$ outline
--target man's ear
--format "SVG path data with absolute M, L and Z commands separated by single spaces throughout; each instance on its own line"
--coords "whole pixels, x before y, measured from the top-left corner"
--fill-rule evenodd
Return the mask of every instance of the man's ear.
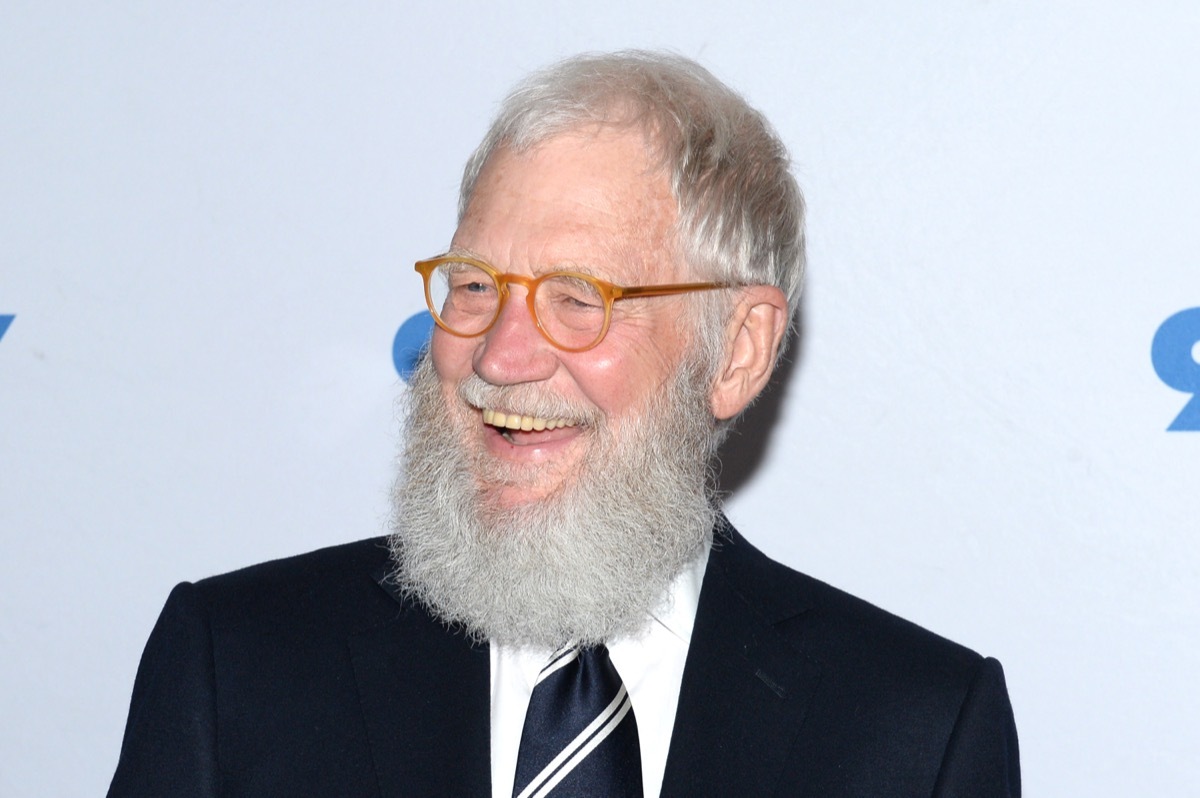
M 713 384 L 710 397 L 711 410 L 717 419 L 722 420 L 732 418 L 744 410 L 765 387 L 773 371 L 777 355 L 788 327 L 789 313 L 785 294 L 775 286 L 757 285 L 741 289 L 740 296 L 728 325 L 724 360 Z

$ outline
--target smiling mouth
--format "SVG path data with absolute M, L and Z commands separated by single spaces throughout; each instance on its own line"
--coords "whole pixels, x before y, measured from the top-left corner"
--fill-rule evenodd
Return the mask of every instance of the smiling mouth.
M 482 408 L 482 415 L 484 423 L 499 429 L 505 434 L 515 431 L 545 431 L 578 426 L 579 421 L 562 418 L 545 418 L 514 413 L 507 413 L 489 408 Z

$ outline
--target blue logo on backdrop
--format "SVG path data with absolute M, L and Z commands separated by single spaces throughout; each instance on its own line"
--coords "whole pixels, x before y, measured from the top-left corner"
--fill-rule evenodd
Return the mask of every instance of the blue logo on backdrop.
M 15 318 L 15 315 L 0 315 L 0 339 L 3 339 L 4 335 L 7 331 L 10 325 Z
M 1171 316 L 1159 327 L 1152 342 L 1151 355 L 1154 368 L 1160 379 L 1167 385 L 1176 390 L 1194 395 L 1168 428 L 1169 431 L 1200 431 L 1200 364 L 1193 353 L 1200 342 L 1200 307 L 1182 311 Z
M 395 368 L 401 378 L 407 382 L 414 371 L 421 356 L 427 347 L 434 325 L 432 315 L 426 310 L 413 315 L 400 326 L 393 341 L 393 360 Z
M 1200 431 L 1200 364 L 1193 355 L 1193 351 L 1200 342 L 1200 307 L 1182 311 L 1171 316 L 1159 327 L 1152 342 L 1151 355 L 1154 368 L 1160 379 L 1169 387 L 1192 395 L 1191 399 L 1167 429 L 1171 431 Z M 427 346 L 435 324 L 429 311 L 422 311 L 408 318 L 399 328 L 393 340 L 393 361 L 395 369 L 401 378 L 408 382 Z M 0 339 L 15 316 L 0 316 Z

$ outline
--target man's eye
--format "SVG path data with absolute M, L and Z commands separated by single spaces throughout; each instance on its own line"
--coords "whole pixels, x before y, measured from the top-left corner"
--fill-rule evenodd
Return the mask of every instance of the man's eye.
M 601 305 L 598 299 L 594 296 L 582 295 L 563 295 L 560 301 L 570 309 L 579 310 L 584 310 L 599 309 Z
M 543 303 L 559 312 L 568 312 L 573 313 L 603 310 L 603 299 L 594 287 L 584 280 L 568 277 L 557 277 L 542 286 L 539 292 L 539 302 Z
M 448 268 L 445 273 L 447 284 L 450 290 L 456 293 L 480 294 L 489 292 L 494 290 L 495 286 L 489 275 L 478 269 L 470 267 Z

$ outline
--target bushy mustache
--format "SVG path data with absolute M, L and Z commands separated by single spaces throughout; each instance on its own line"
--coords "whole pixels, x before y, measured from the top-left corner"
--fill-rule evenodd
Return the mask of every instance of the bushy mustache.
M 565 418 L 587 426 L 604 426 L 605 414 L 598 408 L 581 399 L 570 399 L 552 391 L 540 384 L 530 383 L 511 385 L 493 385 L 472 372 L 457 388 L 458 397 L 464 402 L 476 408 L 486 407 L 533 417 L 550 418 Z

